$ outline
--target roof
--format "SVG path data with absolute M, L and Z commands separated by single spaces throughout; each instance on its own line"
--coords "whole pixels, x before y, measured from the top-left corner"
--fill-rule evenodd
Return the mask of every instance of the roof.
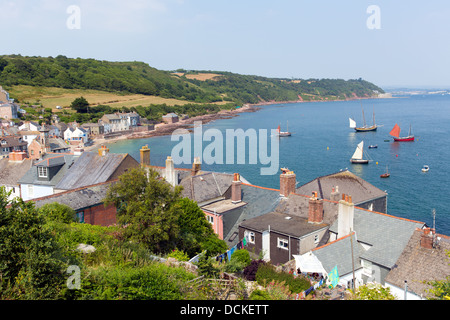
M 53 164 L 59 163 L 61 166 L 57 173 L 48 181 L 44 180 L 39 180 L 37 174 L 36 164 L 32 166 L 18 182 L 20 184 L 27 184 L 40 185 L 55 186 L 63 177 L 71 166 L 77 161 L 78 157 L 72 154 L 63 154 L 59 155 L 51 154 L 45 154 L 42 160 L 37 162 L 43 165 L 44 164 Z M 47 160 L 48 158 L 52 158 L 52 160 Z
M 55 187 L 57 189 L 68 190 L 82 187 L 108 181 L 119 167 L 120 167 L 125 158 L 130 156 L 127 154 L 107 153 L 102 156 L 97 153 L 91 152 L 84 152 L 61 180 Z
M 355 271 L 362 268 L 360 260 L 358 258 L 365 249 L 356 240 L 357 238 L 353 232 L 352 234 L 341 238 L 327 244 L 321 247 L 316 248 L 311 251 L 318 259 L 327 273 L 328 273 L 337 265 L 338 275 L 343 276 L 353 272 L 353 266 Z M 352 247 L 353 249 L 353 261 L 352 258 Z
M 15 186 L 19 184 L 18 182 L 21 177 L 25 175 L 27 171 L 31 168 L 32 164 L 32 159 L 25 159 L 19 162 L 11 161 L 10 162 L 8 158 L 4 158 L 0 160 L 0 185 L 11 186 Z
M 232 174 L 213 172 L 206 172 L 202 171 L 194 176 L 189 175 L 179 183 L 183 188 L 182 195 L 191 199 L 195 201 L 200 205 L 205 202 L 212 201 L 210 200 L 221 198 L 231 185 L 233 178 Z
M 322 223 L 318 224 L 314 223 L 309 223 L 308 220 L 300 217 L 277 212 L 271 212 L 242 222 L 240 226 L 245 228 L 254 230 L 260 232 L 267 230 L 269 225 L 271 231 L 280 232 L 284 233 L 296 238 L 300 238 L 307 235 L 324 228 L 328 226 L 328 224 Z
M 44 167 L 49 167 L 60 166 L 64 164 L 66 160 L 64 156 L 62 155 L 54 155 L 50 156 L 50 155 L 41 160 L 39 160 L 34 164 L 35 166 Z
M 450 259 L 448 255 L 450 251 L 450 238 L 446 236 L 442 236 L 438 235 L 441 239 L 436 247 L 432 249 L 423 248 L 420 244 L 421 237 L 423 232 L 422 230 L 415 230 L 407 245 L 398 259 L 393 269 L 386 276 L 385 281 L 400 288 L 404 288 L 404 281 L 407 280 L 408 290 L 413 292 L 418 295 L 429 296 L 428 289 L 432 288 L 431 285 L 426 284 L 426 281 L 445 280 L 450 274 Z
M 233 237 L 238 233 L 240 225 L 246 221 L 273 211 L 278 205 L 281 198 L 278 190 L 251 185 L 246 183 L 242 183 L 241 187 L 242 201 L 246 203 L 245 205 L 225 214 L 233 218 L 224 220 L 224 239 L 229 247 L 231 247 L 238 243 L 239 239 Z
M 387 193 L 374 186 L 368 182 L 349 171 L 347 170 L 319 177 L 295 189 L 297 194 L 310 195 L 313 191 L 317 191 L 320 198 L 326 199 L 330 200 L 330 195 L 334 187 L 338 186 L 340 193 L 351 195 L 354 203 L 359 204 L 374 199 L 387 196 Z
M 103 203 L 103 199 L 104 200 L 110 187 L 115 181 L 110 182 L 102 183 L 73 190 L 63 192 L 41 198 L 33 199 L 33 202 L 35 202 L 35 206 L 38 208 L 46 204 L 57 202 L 57 203 L 64 204 L 70 207 L 75 210 L 79 210 Z
M 358 208 L 355 207 L 354 214 L 353 229 L 356 233 L 357 241 L 370 246 L 368 250 L 361 251 L 359 257 L 385 267 L 389 269 L 393 267 L 398 258 L 408 242 L 412 234 L 416 228 L 422 228 L 425 224 L 421 222 L 400 218 L 394 216 Z M 330 228 L 330 231 L 337 234 L 338 224 L 337 219 Z
M 178 117 L 178 115 L 174 113 L 169 113 L 165 115 L 164 114 L 163 118 Z
M 5 144 L 1 144 L 0 146 L 3 147 L 10 147 L 27 146 L 27 142 L 22 140 L 22 137 L 16 136 L 0 136 L 0 141 L 4 141 L 7 143 Z

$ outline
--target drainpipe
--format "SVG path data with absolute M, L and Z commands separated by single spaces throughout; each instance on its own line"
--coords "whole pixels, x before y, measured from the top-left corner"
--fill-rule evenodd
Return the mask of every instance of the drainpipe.
M 407 300 L 407 280 L 405 280 L 404 283 L 405 283 L 404 290 L 404 300 Z

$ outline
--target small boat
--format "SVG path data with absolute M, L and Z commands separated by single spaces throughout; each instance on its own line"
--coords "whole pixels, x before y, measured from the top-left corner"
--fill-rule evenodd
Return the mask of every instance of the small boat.
M 411 125 L 410 127 L 408 136 L 404 137 L 400 137 L 400 128 L 397 123 L 396 123 L 393 128 L 390 132 L 390 135 L 393 136 L 394 141 L 414 141 L 414 135 L 411 134 Z
M 369 148 L 376 148 L 379 146 L 375 145 L 369 145 L 368 149 Z
M 377 126 L 375 123 L 375 115 L 373 112 L 373 125 L 366 125 L 364 113 L 364 111 L 362 108 L 363 119 L 363 123 L 364 123 L 362 127 L 356 127 L 356 122 L 354 128 L 356 132 L 362 132 L 375 131 L 377 130 Z
M 368 164 L 369 162 L 369 160 L 367 159 L 363 159 L 363 147 L 364 143 L 362 140 L 357 146 L 357 147 L 353 155 L 350 160 L 351 163 L 358 164 Z
M 424 165 L 421 170 L 423 171 L 421 172 L 425 172 L 429 171 L 429 166 L 428 165 Z
M 386 167 L 386 172 L 380 175 L 381 178 L 387 178 L 391 175 L 390 174 L 388 171 L 388 167 Z
M 280 137 L 284 137 L 291 136 L 291 133 L 289 131 L 283 132 L 280 130 L 280 124 L 277 129 L 278 133 L 279 138 Z M 287 130 L 288 128 L 288 122 L 287 124 Z

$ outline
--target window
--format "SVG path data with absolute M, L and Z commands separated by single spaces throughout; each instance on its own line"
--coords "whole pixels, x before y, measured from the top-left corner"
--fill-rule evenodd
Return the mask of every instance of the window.
M 314 242 L 315 244 L 319 243 L 319 239 L 320 241 L 319 236 L 317 233 L 314 237 Z
M 30 198 L 34 196 L 34 192 L 33 185 L 28 185 L 28 195 Z
M 84 217 L 84 211 L 80 211 L 82 212 L 77 212 L 76 215 L 79 223 L 83 223 L 85 222 Z
M 42 177 L 47 178 L 48 176 L 48 168 L 46 167 L 38 167 L 38 177 Z
M 214 217 L 209 215 L 206 215 L 206 217 L 209 223 L 214 224 Z
M 372 263 L 369 261 L 362 259 L 361 258 L 361 262 L 363 267 L 363 273 L 367 275 L 372 275 L 373 271 L 372 270 Z
M 255 234 L 254 232 L 246 231 L 244 235 L 247 238 L 248 242 L 254 244 L 255 242 Z
M 278 238 L 277 244 L 278 248 L 286 249 L 286 251 L 289 247 L 289 244 L 287 239 Z

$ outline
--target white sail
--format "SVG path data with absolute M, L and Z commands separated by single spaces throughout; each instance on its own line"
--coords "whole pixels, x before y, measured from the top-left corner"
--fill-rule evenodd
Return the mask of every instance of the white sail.
M 349 125 L 350 128 L 355 128 L 356 127 L 356 123 L 353 119 L 349 118 L 350 127 Z
M 356 159 L 361 160 L 363 157 L 363 146 L 364 142 L 362 140 L 357 146 L 357 147 L 352 157 L 352 159 Z

